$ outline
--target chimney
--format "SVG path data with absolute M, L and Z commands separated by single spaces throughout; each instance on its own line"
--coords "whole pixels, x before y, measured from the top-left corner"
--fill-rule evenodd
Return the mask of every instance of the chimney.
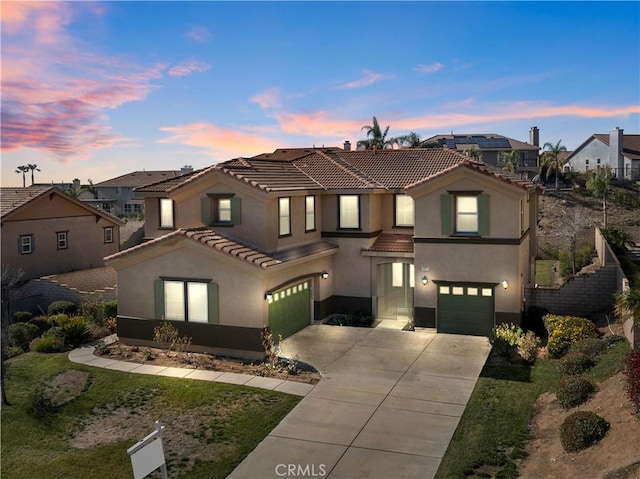
M 611 168 L 613 168 L 616 177 L 622 179 L 625 175 L 623 149 L 623 129 L 617 127 L 609 132 L 609 157 L 608 162 Z
M 79 191 L 81 187 L 81 181 L 77 178 L 73 180 L 73 186 L 76 191 Z
M 530 144 L 539 147 L 539 130 L 537 126 L 533 126 L 530 130 L 529 141 Z
M 185 165 L 181 168 L 180 173 L 182 175 L 193 172 L 193 168 L 192 165 Z
M 349 140 L 344 141 L 343 150 L 347 152 L 351 151 L 351 144 Z

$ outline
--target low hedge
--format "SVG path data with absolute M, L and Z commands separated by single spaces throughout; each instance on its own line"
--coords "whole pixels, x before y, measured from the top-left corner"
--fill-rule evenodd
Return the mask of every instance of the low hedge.
M 601 339 L 597 338 L 585 338 L 573 344 L 569 347 L 569 352 L 571 353 L 575 352 L 584 354 L 595 360 L 603 353 L 609 348 L 608 344 Z
M 40 331 L 37 325 L 19 322 L 10 325 L 8 329 L 8 333 L 9 345 L 21 348 L 23 350 L 28 350 L 31 341 L 40 335 Z
M 554 358 L 558 358 L 565 354 L 572 344 L 587 338 L 597 338 L 599 335 L 596 327 L 593 322 L 585 318 L 570 316 L 564 316 L 547 314 L 543 319 L 544 324 L 549 334 L 547 348 L 550 356 Z
M 570 352 L 562 358 L 559 364 L 559 368 L 562 373 L 566 375 L 576 376 L 582 374 L 595 365 L 595 361 L 588 355 L 580 352 Z
M 560 427 L 560 437 L 562 446 L 566 452 L 576 452 L 587 448 L 599 441 L 605 436 L 610 427 L 609 422 L 591 411 L 578 411 L 568 416 L 563 422 Z
M 568 409 L 575 407 L 587 401 L 594 393 L 596 389 L 593 383 L 582 377 L 566 377 L 560 380 L 559 387 L 556 396 L 558 402 L 563 408 Z
M 77 305 L 72 302 L 63 300 L 59 300 L 52 303 L 48 306 L 47 313 L 50 316 L 58 314 L 63 314 L 72 315 L 76 313 L 78 309 Z

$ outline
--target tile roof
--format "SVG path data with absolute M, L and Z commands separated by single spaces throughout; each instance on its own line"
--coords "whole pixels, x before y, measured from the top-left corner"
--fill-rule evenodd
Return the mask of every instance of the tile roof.
M 237 240 L 220 234 L 212 229 L 204 227 L 197 228 L 182 228 L 163 236 L 141 244 L 107 257 L 105 261 L 118 259 L 139 251 L 148 249 L 156 245 L 182 238 L 186 238 L 216 250 L 257 267 L 264 269 L 313 254 L 337 248 L 337 245 L 323 241 L 300 246 L 269 254 L 244 244 Z
M 317 152 L 331 152 L 340 151 L 341 149 L 337 147 L 326 147 L 318 148 L 312 147 L 314 148 L 278 148 L 272 153 L 262 153 L 251 158 L 251 160 L 260 159 L 268 160 L 269 159 L 275 160 L 292 161 L 301 157 Z
M 365 251 L 391 253 L 414 253 L 413 235 L 409 234 L 381 233 L 376 239 L 372 246 Z
M 97 214 L 119 225 L 123 225 L 125 223 L 117 217 L 98 208 L 92 205 L 79 200 L 67 194 L 59 188 L 52 186 L 32 186 L 24 188 L 18 188 L 4 187 L 0 188 L 0 217 L 4 217 L 9 214 L 25 206 L 32 201 L 46 194 L 54 193 L 86 209 L 92 213 Z
M 628 134 L 623 134 L 623 154 L 631 159 L 640 159 L 640 135 Z M 608 146 L 610 141 L 610 134 L 594 134 L 593 136 Z
M 198 179 L 215 169 L 215 165 L 190 172 L 173 178 L 167 179 L 135 188 L 134 191 L 139 192 L 148 192 L 152 193 L 155 192 L 159 193 L 170 192 L 174 190 Z
M 295 166 L 294 162 L 281 160 L 247 159 L 241 158 L 225 162 L 218 165 L 218 170 L 224 174 L 244 182 L 256 188 L 266 191 L 314 190 L 323 188 L 321 184 Z M 314 152 L 310 156 L 315 156 Z
M 168 170 L 160 170 L 158 171 L 137 171 L 130 173 L 95 184 L 93 185 L 96 187 L 137 187 L 161 181 L 170 178 L 174 178 L 180 175 L 180 171 Z

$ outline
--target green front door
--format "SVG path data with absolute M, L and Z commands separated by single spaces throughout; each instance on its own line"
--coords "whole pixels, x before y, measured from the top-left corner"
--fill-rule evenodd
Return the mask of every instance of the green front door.
M 437 314 L 437 331 L 443 333 L 464 334 L 482 336 L 489 336 L 494 326 L 494 287 L 489 285 L 467 284 L 441 284 L 437 285 L 438 291 Z
M 272 293 L 272 297 L 269 304 L 269 324 L 275 341 L 280 336 L 285 338 L 291 335 L 309 325 L 311 320 L 311 284 L 309 280 L 301 283 L 281 289 Z

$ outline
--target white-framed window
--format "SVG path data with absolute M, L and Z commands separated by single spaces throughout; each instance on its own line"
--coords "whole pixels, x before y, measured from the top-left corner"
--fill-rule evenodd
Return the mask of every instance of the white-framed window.
M 34 238 L 32 234 L 27 235 L 23 235 L 19 236 L 19 252 L 21 255 L 32 254 L 34 251 Z
M 174 228 L 174 207 L 173 200 L 166 198 L 161 198 L 159 203 L 160 205 L 160 228 Z
M 164 280 L 164 319 L 193 322 L 203 322 L 205 323 L 209 321 L 209 314 L 208 283 L 202 282 L 171 280 Z
M 105 227 L 104 230 L 104 243 L 113 243 L 114 241 L 114 234 L 113 227 Z
M 290 197 L 285 197 L 283 198 L 279 198 L 278 204 L 279 226 L 279 236 L 287 236 L 291 234 L 291 226 L 290 203 Z
M 413 264 L 399 263 L 392 263 L 392 275 L 391 282 L 392 287 L 403 287 L 407 286 L 411 288 L 415 288 L 415 268 Z
M 360 215 L 359 208 L 360 204 L 359 195 L 339 195 L 339 228 L 350 229 L 356 229 L 360 228 Z
M 315 218 L 315 196 L 305 196 L 305 231 L 313 231 L 316 229 Z
M 58 250 L 67 249 L 68 247 L 68 231 L 63 231 L 59 232 L 56 232 L 56 240 L 57 248 Z
M 478 233 L 479 222 L 478 221 L 478 196 L 461 196 L 463 195 L 455 197 L 455 233 Z
M 230 223 L 232 220 L 232 215 L 231 198 L 217 198 L 217 215 L 216 222 L 221 223 Z
M 404 227 L 409 227 L 414 226 L 414 199 L 410 196 L 403 194 L 397 194 L 395 197 L 395 226 Z

